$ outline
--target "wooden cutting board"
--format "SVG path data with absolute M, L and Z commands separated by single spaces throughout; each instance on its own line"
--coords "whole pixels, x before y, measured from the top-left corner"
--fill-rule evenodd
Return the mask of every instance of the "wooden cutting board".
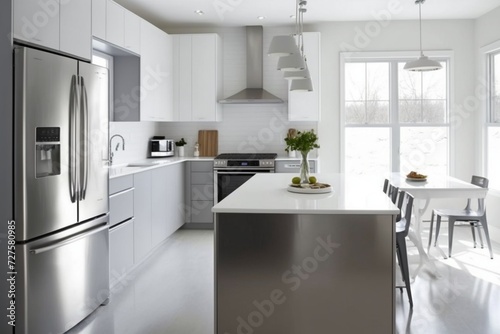
M 214 157 L 218 155 L 218 130 L 199 130 L 198 138 L 200 157 Z

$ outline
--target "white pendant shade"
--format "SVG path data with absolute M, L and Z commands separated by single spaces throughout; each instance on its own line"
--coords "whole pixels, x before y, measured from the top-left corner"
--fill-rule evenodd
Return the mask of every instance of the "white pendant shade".
M 303 79 L 295 79 L 291 81 L 290 91 L 305 91 L 309 92 L 313 91 L 313 87 L 312 82 L 310 78 L 307 78 Z
M 404 67 L 405 70 L 418 72 L 431 71 L 442 69 L 442 65 L 438 62 L 430 59 L 423 54 L 422 43 L 422 23 L 421 6 L 426 0 L 416 0 L 415 3 L 419 5 L 419 30 L 420 52 L 421 56 L 416 60 L 407 62 Z
M 412 71 L 416 71 L 420 72 L 425 71 L 431 71 L 438 70 L 442 68 L 442 65 L 438 62 L 430 59 L 426 56 L 425 55 L 421 55 L 421 57 L 416 60 L 407 62 L 404 67 L 405 70 Z
M 278 61 L 277 69 L 283 71 L 292 71 L 303 70 L 306 68 L 304 59 L 300 53 L 297 53 L 286 56 L 280 57 Z
M 284 74 L 284 78 L 289 80 L 296 79 L 301 79 L 310 78 L 310 74 L 308 69 L 307 66 L 304 70 L 294 71 L 286 71 Z
M 300 53 L 295 41 L 294 37 L 290 35 L 284 36 L 275 36 L 272 40 L 268 51 L 268 55 L 277 56 L 281 57 L 290 55 L 296 53 Z

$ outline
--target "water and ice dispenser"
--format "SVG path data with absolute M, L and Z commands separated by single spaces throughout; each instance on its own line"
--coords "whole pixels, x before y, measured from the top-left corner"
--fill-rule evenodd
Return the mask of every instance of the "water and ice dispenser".
M 54 175 L 59 175 L 61 171 L 60 131 L 60 127 L 40 127 L 36 129 L 36 156 L 35 160 L 36 170 L 36 177 L 39 178 Z

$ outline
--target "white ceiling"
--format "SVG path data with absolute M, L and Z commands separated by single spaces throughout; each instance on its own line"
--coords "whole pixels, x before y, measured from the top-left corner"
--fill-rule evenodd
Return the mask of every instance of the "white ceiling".
M 160 27 L 177 26 L 235 26 L 258 25 L 268 26 L 293 24 L 294 20 L 289 17 L 295 13 L 296 0 L 134 0 L 115 0 L 120 4 Z M 389 5 L 392 4 L 391 19 L 400 20 L 418 19 L 418 7 L 413 0 L 307 0 L 307 11 L 304 15 L 305 24 L 316 22 L 341 21 L 367 21 L 376 19 L 374 13 L 389 12 Z M 422 19 L 474 19 L 500 6 L 500 0 L 427 0 L 422 6 Z M 201 16 L 193 12 L 201 9 L 205 14 Z M 265 20 L 258 20 L 257 16 L 265 16 Z

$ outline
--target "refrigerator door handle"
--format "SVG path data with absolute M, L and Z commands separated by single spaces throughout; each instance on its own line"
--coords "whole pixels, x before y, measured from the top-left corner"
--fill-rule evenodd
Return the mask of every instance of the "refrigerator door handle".
M 69 173 L 70 197 L 73 204 L 77 200 L 76 195 L 77 190 L 76 179 L 76 141 L 77 137 L 76 128 L 76 109 L 78 105 L 78 96 L 77 89 L 76 76 L 73 74 L 71 82 L 70 104 L 69 131 Z
M 50 245 L 32 249 L 30 249 L 30 253 L 35 255 L 50 251 L 52 250 L 74 242 L 100 232 L 108 228 L 107 222 L 103 224 L 90 230 L 85 231 L 72 236 Z
M 88 175 L 90 168 L 89 163 L 90 159 L 89 142 L 90 138 L 89 133 L 89 119 L 88 100 L 87 93 L 83 77 L 80 77 L 81 91 L 81 110 L 83 122 L 83 145 L 84 149 L 83 154 L 83 180 L 81 180 L 80 199 L 83 200 L 85 199 L 88 182 Z

